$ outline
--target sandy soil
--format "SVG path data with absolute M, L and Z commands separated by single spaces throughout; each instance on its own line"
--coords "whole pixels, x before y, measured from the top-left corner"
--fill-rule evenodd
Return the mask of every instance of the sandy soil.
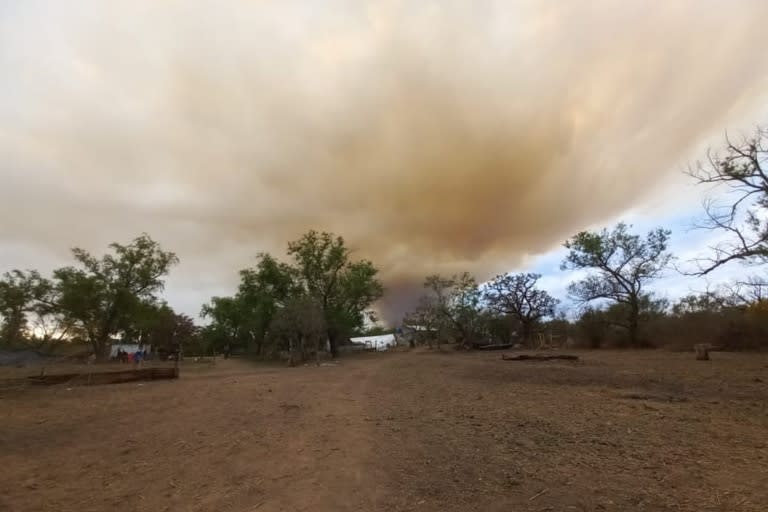
M 715 353 L 713 362 L 696 362 L 691 354 L 656 352 L 583 352 L 581 363 L 503 362 L 498 354 L 414 353 L 375 354 L 344 360 L 337 366 L 267 369 L 232 360 L 206 370 L 185 372 L 181 380 L 106 386 L 11 389 L 0 392 L 0 511 L 361 511 L 365 510 L 472 511 L 626 511 L 764 511 L 768 502 L 768 355 Z

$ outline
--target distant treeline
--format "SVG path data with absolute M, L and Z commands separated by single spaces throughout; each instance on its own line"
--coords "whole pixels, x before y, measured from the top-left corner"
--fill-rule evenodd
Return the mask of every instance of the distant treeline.
M 620 223 L 611 229 L 579 232 L 564 243 L 568 251 L 561 267 L 585 276 L 569 285 L 568 292 L 576 305 L 574 311 L 564 312 L 558 300 L 539 287 L 540 274 L 503 274 L 481 285 L 468 273 L 428 276 L 424 283 L 425 292 L 398 331 L 411 345 L 450 343 L 468 349 L 490 344 L 538 345 L 571 343 L 589 347 L 616 346 L 634 347 L 665 346 L 685 348 L 697 343 L 709 343 L 731 349 L 768 348 L 768 282 L 759 275 L 768 258 L 768 131 L 762 129 L 736 142 L 727 139 L 724 151 L 691 166 L 687 173 L 700 184 L 715 185 L 721 196 L 705 201 L 702 227 L 725 234 L 708 256 L 670 268 L 673 257 L 668 248 L 671 231 L 659 227 L 645 234 L 634 234 L 628 224 Z M 373 262 L 352 259 L 342 237 L 312 230 L 288 245 L 285 262 L 269 254 L 259 254 L 255 267 L 241 270 L 238 290 L 232 297 L 213 297 L 200 311 L 207 324 L 199 328 L 190 317 L 176 313 L 161 297 L 166 276 L 179 259 L 145 234 L 125 245 L 114 243 L 107 254 L 97 257 L 81 249 L 73 249 L 75 265 L 55 269 L 48 278 L 31 269 L 5 272 L 0 280 L 0 348 L 30 347 L 49 351 L 64 343 L 85 343 L 101 359 L 107 359 L 113 340 L 152 346 L 159 352 L 197 354 L 246 352 L 262 358 L 286 357 L 292 364 L 327 351 L 333 355 L 351 334 L 382 332 L 370 307 L 385 293 Z M 732 261 L 753 265 L 755 276 L 682 298 L 673 304 L 652 294 L 647 285 L 670 271 L 701 277 Z

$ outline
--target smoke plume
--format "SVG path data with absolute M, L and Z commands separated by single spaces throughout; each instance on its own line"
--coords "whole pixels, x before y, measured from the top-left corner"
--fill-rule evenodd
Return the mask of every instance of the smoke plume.
M 768 3 L 753 1 L 650 2 L 643 0 L 529 1 L 213 2 L 23 2 L 0 9 L 0 163 L 1 267 L 27 266 L 10 258 L 21 253 L 39 261 L 61 262 L 68 247 L 78 244 L 95 249 L 146 231 L 180 254 L 182 264 L 170 284 L 188 297 L 183 307 L 232 287 L 237 271 L 261 250 L 283 254 L 286 243 L 311 227 L 343 234 L 359 257 L 371 258 L 381 269 L 389 293 L 382 305 L 386 317 L 395 321 L 428 273 L 469 270 L 481 280 L 519 265 L 526 256 L 549 250 L 572 233 L 641 203 L 705 141 L 732 125 L 757 122 L 768 91 L 768 52 L 763 51 Z

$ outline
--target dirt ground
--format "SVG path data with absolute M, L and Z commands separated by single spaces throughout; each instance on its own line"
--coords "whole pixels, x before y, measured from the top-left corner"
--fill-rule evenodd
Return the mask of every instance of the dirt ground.
M 581 362 L 504 362 L 498 353 L 407 353 L 373 354 L 345 359 L 335 366 L 288 368 L 254 367 L 243 361 L 225 361 L 205 370 L 183 371 L 181 380 L 105 386 L 11 389 L 0 392 L 0 510 L 7 511 L 399 511 L 768 511 L 768 355 L 715 353 L 711 362 L 694 361 L 692 353 L 581 351 Z

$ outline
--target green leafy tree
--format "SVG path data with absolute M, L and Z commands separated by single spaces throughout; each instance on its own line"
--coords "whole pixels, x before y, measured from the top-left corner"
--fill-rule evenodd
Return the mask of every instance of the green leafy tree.
M 446 278 L 436 274 L 427 277 L 423 286 L 430 291 L 439 319 L 439 327 L 438 336 L 446 330 L 450 331 L 460 348 L 468 348 L 477 343 L 477 335 L 479 330 L 481 317 L 481 292 L 474 277 L 466 272 Z
M 183 352 L 186 347 L 196 347 L 199 329 L 194 323 L 193 319 L 186 315 L 176 313 L 166 302 L 160 303 L 143 303 L 135 312 L 132 319 L 124 329 L 123 334 L 123 340 L 144 345 L 152 346 L 154 352 L 161 354 L 174 354 L 178 351 Z
M 204 305 L 201 314 L 210 321 L 203 334 L 210 347 L 227 355 L 234 349 L 249 350 L 260 356 L 275 351 L 265 346 L 269 327 L 276 313 L 291 299 L 303 293 L 296 269 L 284 263 L 278 261 L 271 255 L 263 253 L 258 256 L 258 261 L 255 267 L 241 270 L 238 290 L 234 297 L 214 297 L 209 304 Z
M 234 348 L 247 346 L 247 335 L 243 327 L 247 323 L 245 319 L 242 304 L 237 297 L 213 297 L 209 303 L 203 306 L 201 316 L 211 322 L 203 328 L 202 335 L 208 348 L 216 353 L 223 353 L 227 358 Z
M 280 262 L 271 255 L 264 253 L 258 256 L 258 262 L 255 268 L 244 269 L 240 272 L 241 280 L 235 299 L 239 309 L 238 321 L 241 341 L 245 344 L 252 346 L 256 354 L 262 355 L 265 349 L 264 345 L 269 327 L 278 311 L 291 299 L 298 296 L 302 293 L 296 270 L 286 263 Z
M 660 228 L 650 231 L 644 238 L 629 232 L 629 226 L 620 222 L 611 232 L 604 228 L 601 232 L 580 232 L 564 244 L 569 252 L 561 266 L 562 270 L 588 270 L 592 271 L 584 279 L 570 284 L 568 289 L 571 296 L 582 303 L 598 300 L 608 300 L 624 306 L 625 315 L 621 325 L 627 330 L 630 346 L 639 345 L 638 330 L 643 301 L 648 299 L 644 287 L 649 282 L 661 276 L 672 258 L 667 249 L 670 231 Z
M 331 354 L 336 358 L 338 351 L 338 345 L 342 337 L 362 327 L 370 306 L 383 295 L 383 287 L 377 276 L 378 271 L 371 262 L 366 260 L 350 261 L 350 251 L 346 246 L 343 238 L 327 232 L 319 232 L 312 230 L 288 245 L 288 253 L 294 260 L 299 279 L 307 295 L 315 300 L 323 312 Z
M 506 274 L 498 276 L 488 283 L 484 289 L 484 299 L 488 307 L 499 313 L 510 316 L 519 322 L 522 332 L 522 337 L 525 342 L 530 342 L 534 327 L 544 318 L 553 316 L 557 305 L 559 301 L 551 296 L 544 290 L 538 289 L 536 285 L 542 275 L 531 273 L 522 273 L 520 274 Z
M 362 328 L 366 318 L 372 318 L 369 307 L 383 294 L 383 288 L 377 277 L 378 270 L 367 260 L 352 261 L 343 238 L 324 232 L 310 231 L 297 240 L 288 244 L 288 255 L 293 259 L 291 263 L 280 262 L 269 254 L 260 254 L 256 267 L 242 270 L 240 274 L 241 281 L 235 296 L 214 298 L 201 312 L 211 322 L 204 330 L 205 339 L 220 350 L 233 345 L 243 347 L 252 346 L 258 355 L 273 354 L 282 348 L 278 345 L 288 338 L 269 332 L 275 328 L 282 328 L 287 321 L 285 315 L 296 314 L 300 309 L 297 304 L 306 306 L 308 299 L 321 310 L 325 332 L 330 344 L 331 353 L 337 356 L 337 346 L 343 337 Z M 300 323 L 302 318 L 294 318 L 294 322 Z M 279 315 L 280 321 L 274 322 Z
M 326 328 L 322 309 L 319 304 L 314 298 L 307 296 L 298 296 L 289 300 L 275 315 L 270 326 L 270 336 L 274 338 L 277 345 L 287 348 L 289 356 L 288 361 L 288 366 L 294 366 L 304 361 L 309 350 L 313 350 L 318 365 L 320 358 L 321 345 L 326 336 Z
M 15 270 L 4 273 L 0 282 L 0 345 L 11 346 L 18 346 L 26 343 L 31 336 L 29 329 L 29 314 L 44 312 L 39 301 L 50 293 L 51 286 L 49 281 L 41 277 L 37 271 L 28 271 Z
M 52 304 L 70 321 L 77 324 L 82 330 L 100 361 L 108 358 L 111 337 L 123 331 L 135 316 L 142 304 L 155 302 L 159 291 L 164 287 L 164 278 L 178 259 L 174 253 L 163 251 L 158 243 L 144 233 L 126 245 L 115 243 L 110 245 L 111 252 L 99 258 L 82 249 L 75 248 L 72 252 L 79 265 L 61 268 L 54 271 L 54 298 Z

